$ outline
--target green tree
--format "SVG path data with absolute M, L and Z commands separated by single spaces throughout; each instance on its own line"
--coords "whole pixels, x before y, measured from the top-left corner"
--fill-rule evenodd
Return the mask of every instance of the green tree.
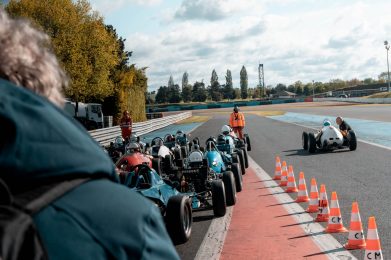
M 296 89 L 294 85 L 289 85 L 287 89 L 289 92 L 295 93 L 295 92 Z
M 248 95 L 247 91 L 248 87 L 248 77 L 247 72 L 245 66 L 242 66 L 242 68 L 240 72 L 240 83 L 241 97 L 242 99 L 246 99 Z
M 376 83 L 376 80 L 372 78 L 365 78 L 363 81 L 364 84 L 372 84 Z
M 294 83 L 295 89 L 295 93 L 298 95 L 302 95 L 303 93 L 303 83 L 301 81 L 297 81 Z
M 312 87 L 310 83 L 306 84 L 303 88 L 303 95 L 306 96 L 310 96 L 311 94 Z
M 193 101 L 192 100 L 192 85 L 188 84 L 184 86 L 182 90 L 182 98 L 185 103 Z
M 275 88 L 276 93 L 283 91 L 286 91 L 287 89 L 286 85 L 281 83 L 279 83 Z
M 174 87 L 175 84 L 173 78 L 171 74 L 168 82 L 168 86 L 167 84 L 168 88 L 170 88 Z
M 195 102 L 205 102 L 205 101 L 207 97 L 207 92 L 205 86 L 206 85 L 202 82 L 198 82 L 198 81 L 194 83 L 192 93 L 192 100 Z
M 168 87 L 166 86 L 160 86 L 158 90 L 155 98 L 155 102 L 159 104 L 166 103 L 168 102 Z
M 169 94 L 169 103 L 179 103 L 181 100 L 180 88 L 178 84 L 176 84 L 168 88 Z
M 182 92 L 184 89 L 188 84 L 188 74 L 186 71 L 183 75 L 182 80 Z
M 220 101 L 222 98 L 221 87 L 218 81 L 218 77 L 216 71 L 214 70 L 212 71 L 211 80 L 211 84 L 209 87 L 209 94 L 210 98 L 214 101 Z
M 225 78 L 226 78 L 226 84 L 225 84 L 223 92 L 224 92 L 224 98 L 227 99 L 232 99 L 233 97 L 234 92 L 233 87 L 232 78 L 232 74 L 230 70 L 227 70 Z
M 388 82 L 388 72 L 382 72 L 378 77 L 379 83 L 383 83 Z M 391 78 L 391 75 L 390 76 Z

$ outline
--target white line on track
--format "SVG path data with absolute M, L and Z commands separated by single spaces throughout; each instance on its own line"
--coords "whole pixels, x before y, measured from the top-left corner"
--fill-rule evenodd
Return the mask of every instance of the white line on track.
M 227 211 L 224 217 L 216 218 L 213 219 L 204 238 L 198 251 L 195 257 L 195 260 L 215 259 L 219 259 L 223 248 L 225 239 L 228 231 L 232 216 L 233 212 L 233 207 L 227 207 Z
M 313 217 L 307 213 L 302 213 L 306 211 L 288 195 L 276 182 L 272 180 L 271 176 L 266 172 L 249 156 L 249 162 L 259 179 L 265 181 L 264 184 L 272 195 L 281 203 L 286 210 L 298 223 L 304 223 L 299 225 L 308 236 L 312 238 L 315 243 L 329 259 L 339 260 L 344 259 L 349 260 L 356 259 L 350 252 L 345 250 L 341 244 L 332 236 L 323 232 L 324 228 L 319 223 L 313 222 Z
M 389 147 L 384 146 L 379 144 L 357 138 L 358 141 L 364 143 L 375 146 L 381 148 L 389 150 L 391 150 L 391 148 Z M 276 119 L 275 119 L 271 117 L 266 117 L 268 118 L 276 121 L 285 123 L 290 124 L 296 125 L 302 127 L 312 129 L 317 131 L 320 130 L 312 127 L 311 127 L 303 125 L 296 123 L 283 121 Z

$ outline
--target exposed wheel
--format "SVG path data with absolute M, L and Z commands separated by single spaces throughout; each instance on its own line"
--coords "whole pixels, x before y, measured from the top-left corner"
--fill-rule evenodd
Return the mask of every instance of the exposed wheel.
M 234 163 L 238 163 L 239 161 L 239 159 L 237 153 L 236 152 L 231 155 L 232 157 L 232 162 Z
M 173 159 L 171 155 L 166 155 L 164 158 L 164 169 L 166 172 L 173 168 L 174 164 L 173 163 Z
M 246 149 L 243 149 L 244 158 L 245 168 L 247 169 L 249 166 L 248 158 L 248 154 Z
M 356 150 L 357 146 L 357 139 L 354 131 L 353 130 L 349 130 L 348 135 L 349 145 L 349 149 L 352 151 Z
M 244 175 L 246 173 L 245 170 L 246 172 L 245 168 L 245 164 L 244 153 L 242 149 L 238 149 L 237 152 L 239 159 L 241 169 L 241 173 Z
M 175 244 L 179 244 L 187 242 L 189 239 L 191 234 L 193 218 L 192 220 L 192 210 L 189 198 L 186 196 L 180 195 L 176 195 L 171 197 L 168 201 L 166 211 L 166 221 L 168 233 L 170 234 L 171 238 Z
M 205 151 L 205 147 L 200 147 L 200 151 L 204 153 Z
M 226 211 L 226 206 L 225 189 L 222 180 L 213 180 L 211 185 L 212 195 L 213 211 L 215 216 L 217 217 L 221 217 L 225 215 Z
M 302 146 L 304 150 L 308 150 L 308 141 L 309 137 L 307 132 L 303 132 L 302 137 Z
M 183 158 L 181 159 L 187 158 L 188 154 L 188 150 L 187 146 L 181 146 L 181 150 L 182 156 Z
M 162 175 L 163 171 L 162 172 L 161 162 L 161 158 L 153 158 L 152 161 L 152 168 L 160 175 Z
M 235 180 L 236 191 L 238 192 L 242 191 L 242 185 L 243 179 L 239 163 L 233 163 L 231 166 L 231 167 Z
M 226 205 L 229 206 L 235 205 L 236 201 L 236 194 L 235 179 L 232 171 L 227 171 L 223 173 L 223 180 L 225 191 L 226 201 Z
M 309 153 L 315 153 L 316 149 L 316 139 L 314 133 L 309 133 L 308 137 L 309 137 L 308 149 Z
M 248 134 L 245 134 L 245 139 L 247 146 L 247 151 L 251 151 L 251 145 L 250 138 Z

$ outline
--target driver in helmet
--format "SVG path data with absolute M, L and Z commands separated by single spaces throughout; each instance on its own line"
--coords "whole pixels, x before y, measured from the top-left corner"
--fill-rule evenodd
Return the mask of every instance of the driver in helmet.
M 224 125 L 221 130 L 221 133 L 226 136 L 229 135 L 234 138 L 236 138 L 237 137 L 235 133 L 234 133 L 232 128 L 228 125 Z
M 132 153 L 141 152 L 141 149 L 139 144 L 137 143 L 129 143 L 126 148 L 126 149 L 128 153 Z
M 319 141 L 321 137 L 323 132 L 325 129 L 326 128 L 330 126 L 331 126 L 331 122 L 327 119 L 326 118 L 323 122 L 323 124 L 321 130 L 318 131 L 315 137 L 316 137 L 316 140 Z

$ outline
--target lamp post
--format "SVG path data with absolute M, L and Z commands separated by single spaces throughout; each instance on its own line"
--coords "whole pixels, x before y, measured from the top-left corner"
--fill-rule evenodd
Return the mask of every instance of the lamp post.
M 389 64 L 388 51 L 389 53 L 390 46 L 388 42 L 389 41 L 384 41 L 385 48 L 387 53 L 387 60 L 388 76 L 388 93 L 390 90 L 390 77 Z

